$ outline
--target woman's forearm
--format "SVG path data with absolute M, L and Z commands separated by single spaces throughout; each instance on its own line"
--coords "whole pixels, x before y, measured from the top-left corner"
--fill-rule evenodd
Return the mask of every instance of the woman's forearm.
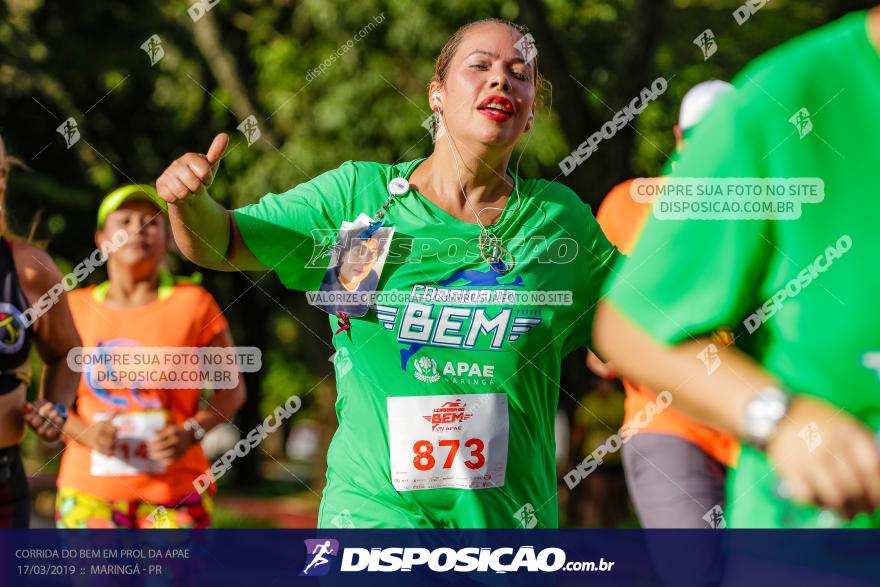
M 700 356 L 712 342 L 708 337 L 689 341 L 673 346 L 664 345 L 656 341 L 628 320 L 606 301 L 599 305 L 594 324 L 594 341 L 602 355 L 627 377 L 658 391 L 667 390 L 671 393 L 673 407 L 714 428 L 736 435 L 742 428 L 742 421 L 748 401 L 762 388 L 775 383 L 772 377 L 750 357 L 732 347 L 721 348 L 716 345 L 716 350 L 702 355 L 709 363 Z
M 193 262 L 206 268 L 224 271 L 236 270 L 228 261 L 230 234 L 230 219 L 226 209 L 212 198 L 204 188 L 188 198 L 169 204 L 169 216 L 175 241 L 182 254 Z
M 57 404 L 63 404 L 69 408 L 72 404 L 76 395 L 77 389 L 81 374 L 72 370 L 67 364 L 66 357 L 61 357 L 46 364 L 43 371 L 40 396 L 50 402 Z
M 215 391 L 213 395 L 207 401 L 208 405 L 207 409 L 202 411 L 196 418 L 202 427 L 207 431 L 212 429 L 220 424 L 231 421 L 244 402 L 245 398 L 243 387 L 231 390 L 223 390 Z
M 62 437 L 64 441 L 75 441 L 84 444 L 81 439 L 88 428 L 88 424 L 80 418 L 75 413 L 71 413 L 67 419 L 62 430 Z

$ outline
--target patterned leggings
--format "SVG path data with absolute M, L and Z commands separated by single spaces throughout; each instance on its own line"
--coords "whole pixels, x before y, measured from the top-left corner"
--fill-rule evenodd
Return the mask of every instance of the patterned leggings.
M 213 501 L 207 493 L 200 494 L 193 492 L 181 500 L 164 504 L 156 504 L 139 501 L 128 501 L 124 500 L 108 501 L 81 491 L 69 488 L 59 488 L 56 500 L 56 528 L 175 528 L 179 529 L 204 528 L 210 526 Z

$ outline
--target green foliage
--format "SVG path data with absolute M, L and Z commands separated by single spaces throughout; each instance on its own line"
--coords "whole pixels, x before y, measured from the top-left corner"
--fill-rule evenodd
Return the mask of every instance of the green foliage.
M 269 191 L 282 191 L 348 159 L 391 161 L 427 155 L 432 145 L 420 123 L 430 114 L 425 90 L 437 52 L 451 33 L 464 22 L 490 16 L 520 18 L 520 3 L 509 0 L 364 0 L 357 2 L 318 0 L 264 3 L 243 0 L 219 2 L 205 18 L 216 26 L 221 44 L 254 111 L 241 113 L 228 87 L 216 78 L 216 55 L 206 55 L 193 35 L 194 25 L 186 12 L 189 2 L 81 5 L 74 3 L 35 0 L 7 4 L 8 18 L 0 19 L 0 52 L 5 56 L 0 73 L 0 131 L 34 171 L 13 174 L 9 205 L 25 222 L 42 206 L 74 220 L 51 232 L 53 249 L 75 257 L 87 253 L 92 225 L 91 211 L 103 193 L 125 180 L 153 180 L 174 157 L 188 150 L 204 150 L 215 132 L 226 130 L 234 137 L 212 193 L 229 206 L 252 202 Z M 657 173 L 671 147 L 670 125 L 675 121 L 678 101 L 688 87 L 708 77 L 730 78 L 749 58 L 822 22 L 829 10 L 785 0 L 769 4 L 742 28 L 730 16 L 740 2 L 677 1 L 667 10 L 652 69 L 674 79 L 668 95 L 640 118 L 630 170 L 641 173 Z M 618 67 L 632 38 L 639 2 L 545 0 L 543 15 L 567 59 L 571 76 L 590 89 L 580 90 L 584 108 L 601 120 L 622 105 L 616 93 L 628 72 Z M 523 157 L 523 171 L 556 176 L 556 164 L 574 145 L 566 144 L 550 95 Z M 251 113 L 277 144 L 260 141 L 249 148 L 235 126 Z M 712 27 L 722 48 L 713 60 L 704 63 L 692 41 L 701 30 Z M 85 140 L 67 151 L 54 129 L 67 115 L 76 117 Z M 161 38 L 165 56 L 153 67 L 139 45 L 154 33 Z M 334 60 L 324 72 L 310 79 L 310 72 L 330 58 Z M 361 30 L 364 36 L 345 49 Z M 584 138 L 595 129 L 583 129 Z
M 318 380 L 310 371 L 305 363 L 297 362 L 279 351 L 274 351 L 264 355 L 264 377 L 262 382 L 263 392 L 260 409 L 261 417 L 265 417 L 274 412 L 277 407 L 285 405 L 288 399 L 293 396 L 299 396 L 303 402 L 303 407 L 312 399 L 311 395 Z M 302 417 L 302 411 L 296 417 Z

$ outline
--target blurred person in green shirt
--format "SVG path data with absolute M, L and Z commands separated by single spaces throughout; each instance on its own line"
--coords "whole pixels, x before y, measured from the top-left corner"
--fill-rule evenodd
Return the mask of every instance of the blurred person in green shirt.
M 825 196 L 820 202 L 802 203 L 800 217 L 729 218 L 650 219 L 631 256 L 619 266 L 597 314 L 594 335 L 599 350 L 625 374 L 651 387 L 672 391 L 672 405 L 716 428 L 738 435 L 745 445 L 730 483 L 724 518 L 728 527 L 880 527 L 880 459 L 873 435 L 880 427 L 880 315 L 875 307 L 880 278 L 876 269 L 880 240 L 876 225 L 880 207 L 876 193 L 880 128 L 880 8 L 867 12 L 857 12 L 787 43 L 754 61 L 734 80 L 738 90 L 723 98 L 699 127 L 671 177 L 722 186 L 762 177 L 793 191 L 799 182 L 821 183 Z M 707 335 L 725 325 L 735 330 L 737 347 L 715 348 Z M 696 197 L 697 204 L 712 204 L 709 197 Z M 736 195 L 721 202 L 733 206 Z

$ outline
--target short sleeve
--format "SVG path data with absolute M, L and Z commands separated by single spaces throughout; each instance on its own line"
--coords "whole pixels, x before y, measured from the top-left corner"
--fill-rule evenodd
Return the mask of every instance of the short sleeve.
M 582 235 L 579 240 L 578 261 L 575 271 L 573 318 L 567 328 L 562 349 L 564 356 L 578 348 L 590 347 L 592 338 L 592 324 L 602 287 L 619 254 L 618 250 L 610 243 L 594 218 L 589 207 L 578 199 L 570 213 L 577 219 L 577 225 Z
M 757 305 L 759 288 L 773 250 L 770 222 L 766 220 L 742 220 L 660 219 L 652 215 L 631 255 L 620 261 L 606 287 L 607 298 L 614 307 L 638 326 L 660 341 L 673 344 L 706 334 L 721 326 L 734 326 Z M 763 155 L 773 149 L 762 131 L 760 117 L 752 115 L 748 101 L 757 98 L 753 92 L 738 90 L 722 98 L 699 126 L 672 174 L 673 178 L 745 178 L 768 177 Z
M 281 194 L 268 193 L 255 203 L 235 210 L 234 217 L 244 242 L 258 259 L 277 274 L 284 285 L 290 289 L 303 290 L 314 289 L 321 281 L 327 265 L 326 245 L 333 242 L 340 224 L 351 212 L 355 178 L 355 166 L 350 160 L 338 168 L 324 173 Z
M 627 242 L 629 235 L 625 232 L 631 225 L 627 216 L 626 212 L 623 208 L 629 196 L 629 190 L 632 180 L 628 180 L 615 186 L 606 196 L 601 203 L 595 217 L 607 239 L 616 246 L 622 249 L 622 243 Z

